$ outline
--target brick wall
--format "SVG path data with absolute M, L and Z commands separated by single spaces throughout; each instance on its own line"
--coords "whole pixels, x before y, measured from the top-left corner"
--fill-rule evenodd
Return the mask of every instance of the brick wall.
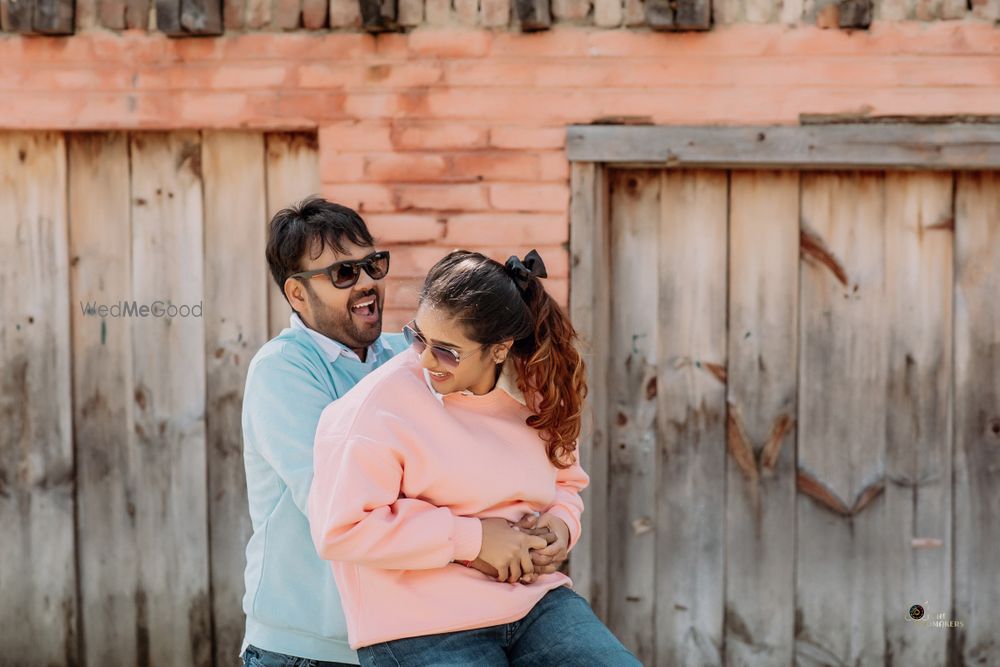
M 262 34 L 178 40 L 151 34 L 88 32 L 64 39 L 10 36 L 0 37 L 0 128 L 88 130 L 99 129 L 253 128 L 318 130 L 323 194 L 359 209 L 394 252 L 388 320 L 395 327 L 411 311 L 421 276 L 445 251 L 459 246 L 480 249 L 499 259 L 537 246 L 550 267 L 549 289 L 563 302 L 567 298 L 568 166 L 563 150 L 566 125 L 628 115 L 659 124 L 728 124 L 797 123 L 803 114 L 841 114 L 846 118 L 889 115 L 1000 115 L 1000 31 L 986 24 L 958 22 L 931 24 L 875 24 L 869 32 L 855 33 L 773 25 L 740 25 L 697 35 L 562 28 L 535 35 L 456 29 L 421 29 L 408 34 Z

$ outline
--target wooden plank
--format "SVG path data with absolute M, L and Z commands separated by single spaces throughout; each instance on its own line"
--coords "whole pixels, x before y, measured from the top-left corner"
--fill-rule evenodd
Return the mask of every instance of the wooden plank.
M 658 566 L 655 577 L 656 611 L 656 665 L 719 665 L 722 661 L 726 475 L 725 442 L 727 339 L 727 173 L 719 171 L 664 171 L 662 177 L 660 233 L 658 246 L 659 304 L 657 316 L 644 315 L 659 327 L 658 354 L 657 428 L 659 433 L 655 488 L 656 516 L 655 532 Z
M 222 5 L 221 0 L 182 0 L 182 7 L 180 19 L 180 23 L 187 34 L 196 35 L 219 35 L 223 33 L 222 16 Z
M 139 554 L 136 527 L 136 496 L 144 491 L 136 485 L 135 453 L 131 427 L 134 398 L 132 371 L 132 320 L 110 307 L 131 298 L 131 214 L 128 139 L 125 133 L 72 133 L 68 135 L 69 179 L 70 235 L 73 342 L 73 423 L 77 452 L 77 526 L 80 537 L 77 553 L 80 578 L 81 618 L 86 664 L 139 664 L 140 647 L 155 630 L 139 620 L 137 604 Z M 105 316 L 84 310 L 99 303 L 110 306 Z
M 180 18 L 181 14 L 181 8 L 183 0 L 154 0 L 155 6 L 156 29 L 168 35 L 178 35 L 183 34 Z
M 886 272 L 887 316 L 889 323 L 885 514 L 885 554 L 891 566 L 886 568 L 886 654 L 902 664 L 946 665 L 948 632 L 934 632 L 907 619 L 905 612 L 913 604 L 923 605 L 927 613 L 950 612 L 952 593 L 951 583 L 952 447 L 951 390 L 952 381 L 953 203 L 953 176 L 949 173 L 891 173 L 886 175 Z
M 125 22 L 128 29 L 146 30 L 150 28 L 150 8 L 152 0 L 125 0 Z
M 882 174 L 842 173 L 802 174 L 799 393 L 797 538 L 796 577 L 796 658 L 799 665 L 881 665 L 884 657 L 885 590 L 884 509 L 886 404 L 888 315 L 885 308 L 884 181 Z
M 674 31 L 707 30 L 711 28 L 711 10 L 712 6 L 710 0 L 644 0 L 646 24 L 655 31 Z
M 595 0 L 594 5 L 594 23 L 596 27 L 603 28 L 615 28 L 622 25 L 624 14 L 623 0 Z
M 137 621 L 150 629 L 148 642 L 139 662 L 167 665 L 210 665 L 212 660 L 209 586 L 205 428 L 205 328 L 202 316 L 157 316 L 153 309 L 149 317 L 139 317 L 133 325 L 134 430 L 137 472 L 136 525 L 139 538 L 139 586 L 136 592 Z M 133 292 L 137 302 L 163 308 L 201 305 L 203 298 L 203 224 L 200 141 L 197 132 L 135 134 L 131 138 L 131 157 Z
M 126 8 L 127 4 L 125 0 L 88 0 L 95 5 L 96 15 L 96 21 L 99 26 L 113 30 L 123 30 L 126 26 Z
M 90 30 L 96 28 L 100 25 L 98 19 L 99 9 L 97 0 L 76 0 L 74 12 L 74 31 L 79 31 Z
M 247 0 L 223 0 L 223 25 L 225 30 L 242 30 L 245 24 L 247 9 Z
M 69 35 L 74 33 L 74 0 L 34 0 L 35 5 L 33 25 L 35 33 L 50 35 Z
M 954 615 L 965 627 L 953 630 L 955 664 L 1000 665 L 1000 644 L 997 640 L 996 608 L 1000 608 L 1000 559 L 996 558 L 1000 534 L 997 517 L 1000 512 L 1000 468 L 997 464 L 997 453 L 1000 449 L 1000 313 L 997 308 L 997 296 L 1000 292 L 1000 175 L 995 172 L 959 175 L 956 188 L 955 317 L 955 389 L 954 532 L 955 546 Z
M 570 557 L 569 570 L 576 592 L 588 599 L 597 616 L 607 620 L 608 596 L 608 504 L 608 457 L 607 384 L 610 326 L 608 282 L 606 278 L 610 273 L 607 186 L 604 171 L 592 163 L 575 163 L 571 169 L 571 227 L 570 316 L 581 339 L 582 353 L 587 367 L 588 397 L 579 444 L 582 465 L 590 477 L 590 484 L 583 492 L 585 507 L 582 534 Z
M 302 26 L 308 30 L 321 30 L 327 28 L 328 16 L 328 4 L 327 0 L 302 0 Z
M 534 32 L 548 30 L 552 25 L 552 14 L 550 6 L 550 0 L 513 0 L 514 6 L 521 30 L 524 32 Z
M 915 125 L 880 123 L 835 125 L 735 127 L 591 126 L 570 126 L 567 137 L 567 153 L 571 161 L 664 164 L 671 167 L 700 167 L 832 169 L 843 168 L 874 169 L 1000 169 L 1000 124 L 974 124 Z
M 316 139 L 314 135 L 295 133 L 270 133 L 266 135 L 267 220 L 280 210 L 319 192 L 320 184 Z M 271 279 L 268 284 L 269 304 L 269 336 L 273 337 L 289 325 L 290 308 L 281 291 Z
M 0 0 L 0 26 L 5 32 L 26 33 L 31 33 L 32 31 L 34 0 Z
M 610 340 L 608 380 L 609 466 L 609 517 L 616 517 L 608 526 L 610 588 L 608 602 L 608 625 L 645 665 L 655 660 L 655 624 L 656 597 L 651 585 L 656 576 L 656 476 L 657 442 L 656 421 L 657 351 L 658 329 L 656 315 L 659 282 L 652 278 L 657 259 L 661 177 L 659 170 L 610 172 L 610 194 Z
M 794 531 L 790 530 L 795 518 L 795 434 L 797 371 L 799 240 L 799 176 L 796 172 L 738 172 L 731 174 L 729 249 L 728 414 L 727 418 L 726 541 L 725 665 L 792 665 L 792 641 L 794 634 Z
M 71 419 L 70 359 L 66 187 L 66 151 L 62 133 L 0 133 L 0 222 L 0 313 L 0 425 L 0 525 L 5 533 L 0 541 L 0 628 L 0 655 L 15 662 L 37 664 L 77 664 L 77 584 L 74 559 L 74 460 Z
M 357 0 L 361 17 L 362 27 L 366 32 L 377 33 L 393 31 L 398 27 L 396 23 L 396 5 L 395 1 L 373 0 Z
M 221 0 L 155 0 L 157 30 L 171 36 L 202 35 L 217 35 L 222 33 L 223 27 L 223 16 Z
M 245 27 L 250 30 L 256 30 L 263 29 L 269 26 L 271 22 L 271 0 L 246 0 L 246 14 Z
M 205 132 L 202 147 L 205 193 L 205 343 L 206 365 L 209 525 L 215 660 L 216 665 L 234 664 L 242 642 L 245 620 L 242 609 L 245 551 L 252 529 L 247 509 L 246 484 L 242 455 L 241 419 L 243 386 L 251 357 L 267 340 L 267 308 L 268 274 L 264 263 L 266 202 L 265 185 L 264 138 L 261 133 Z M 240 289 L 233 290 L 235 279 Z
M 510 24 L 511 8 L 511 0 L 481 0 L 479 16 L 480 25 L 486 28 L 505 28 Z M 404 4 L 401 0 L 400 7 L 400 11 L 402 11 Z M 401 15 L 400 23 L 405 25 Z
M 302 10 L 300 0 L 274 0 L 272 7 L 272 28 L 286 31 L 295 30 L 299 28 L 301 24 L 301 16 Z
M 866 29 L 871 25 L 873 10 L 873 0 L 840 0 L 837 5 L 838 13 L 838 26 L 842 29 Z

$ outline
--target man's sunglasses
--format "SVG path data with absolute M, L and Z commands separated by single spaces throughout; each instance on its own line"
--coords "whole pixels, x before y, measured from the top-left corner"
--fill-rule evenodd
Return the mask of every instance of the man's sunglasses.
M 301 272 L 290 275 L 289 278 L 309 279 L 322 274 L 326 274 L 335 288 L 346 289 L 354 286 L 358 281 L 362 269 L 374 280 L 381 280 L 387 276 L 389 269 L 389 251 L 380 251 L 371 254 L 361 260 L 347 260 L 336 262 L 325 268 L 321 269 Z
M 412 346 L 417 353 L 421 354 L 429 347 L 433 356 L 442 365 L 451 368 L 457 367 L 464 358 L 466 358 L 482 347 L 481 346 L 464 355 L 460 354 L 457 350 L 442 346 L 429 344 L 422 334 L 416 330 L 415 320 L 411 320 L 408 324 L 404 325 L 403 330 L 404 338 L 408 345 Z

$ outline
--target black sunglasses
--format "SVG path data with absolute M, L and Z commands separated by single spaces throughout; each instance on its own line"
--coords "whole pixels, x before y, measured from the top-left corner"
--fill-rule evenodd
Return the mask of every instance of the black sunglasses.
M 457 350 L 450 348 L 438 345 L 429 344 L 422 334 L 416 330 L 415 320 L 411 320 L 408 324 L 404 325 L 403 331 L 404 338 L 408 345 L 412 346 L 417 353 L 421 355 L 428 346 L 436 360 L 444 366 L 451 368 L 457 367 L 463 359 L 468 357 L 483 346 L 480 346 L 464 355 L 460 354 Z
M 389 269 L 389 251 L 378 251 L 358 260 L 347 260 L 336 262 L 325 268 L 321 269 L 301 272 L 290 275 L 289 278 L 309 279 L 322 274 L 327 275 L 331 282 L 336 288 L 343 289 L 353 287 L 358 281 L 362 269 L 374 280 L 381 280 L 387 276 Z

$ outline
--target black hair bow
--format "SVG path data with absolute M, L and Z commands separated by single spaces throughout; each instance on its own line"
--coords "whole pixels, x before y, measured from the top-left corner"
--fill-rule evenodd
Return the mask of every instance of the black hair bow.
M 532 249 L 522 260 L 515 255 L 510 257 L 505 264 L 506 269 L 521 291 L 526 290 L 531 281 L 532 277 L 547 278 L 546 268 L 542 259 L 536 250 Z

